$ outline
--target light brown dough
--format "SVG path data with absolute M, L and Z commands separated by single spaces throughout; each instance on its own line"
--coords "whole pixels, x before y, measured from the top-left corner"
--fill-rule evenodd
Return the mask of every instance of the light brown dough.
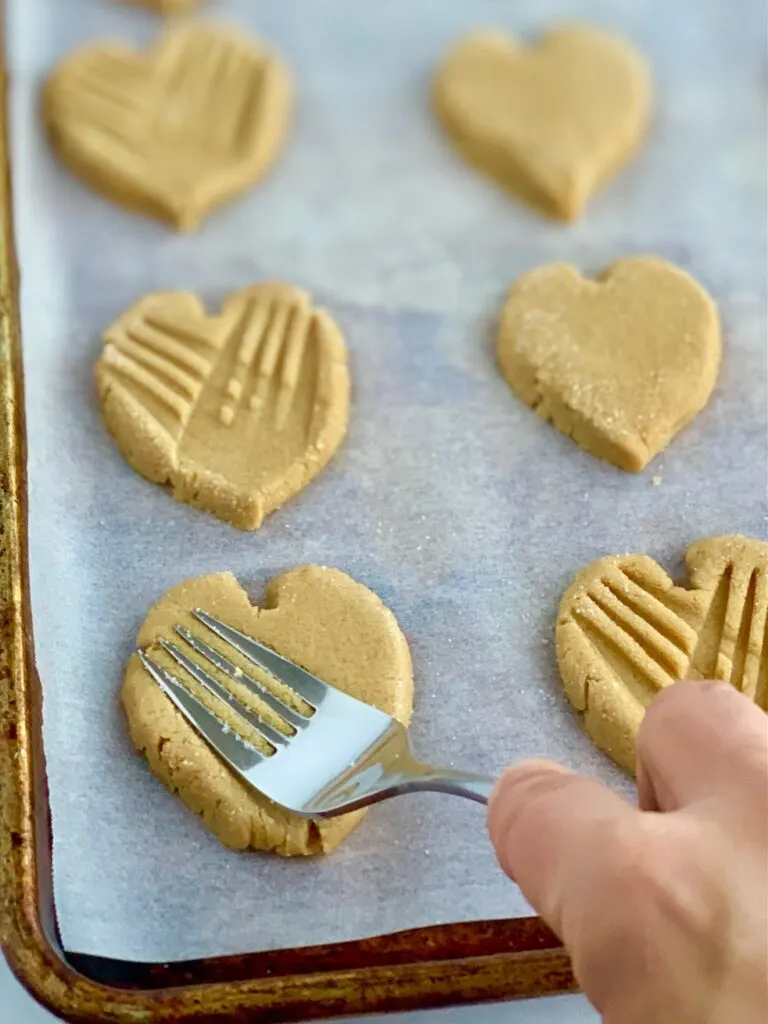
M 730 682 L 762 708 L 768 711 L 768 543 L 736 535 L 705 539 L 689 547 L 685 557 L 691 588 L 677 586 L 655 561 L 643 555 L 611 556 L 592 563 L 579 574 L 561 599 L 555 641 L 559 667 L 567 698 L 580 714 L 585 729 L 596 745 L 629 773 L 635 774 L 636 736 L 648 705 L 659 690 L 679 680 L 717 679 Z
M 235 578 L 227 573 L 209 575 L 187 581 L 168 591 L 151 610 L 138 635 L 138 645 L 175 674 L 179 669 L 158 644 L 159 638 L 179 642 L 173 626 L 180 621 L 235 661 L 231 652 L 190 615 L 191 608 L 202 608 L 286 656 L 324 680 L 396 717 L 406 726 L 410 722 L 413 695 L 412 666 L 407 642 L 393 615 L 373 593 L 338 570 L 311 566 L 293 569 L 270 582 L 262 607 L 253 606 Z M 363 820 L 364 810 L 316 822 L 294 817 L 262 798 L 234 776 L 191 728 L 133 655 L 128 663 L 121 696 L 133 743 L 147 758 L 152 772 L 192 810 L 231 848 L 266 850 L 286 856 L 329 853 Z M 214 707 L 213 698 L 197 688 L 195 692 L 228 721 L 225 706 Z M 252 675 L 256 670 L 243 659 L 242 667 Z M 231 680 L 220 675 L 221 682 L 232 688 Z
M 543 418 L 590 453 L 628 471 L 641 471 L 706 404 L 716 380 L 721 354 L 721 331 L 717 307 L 703 288 L 686 272 L 660 259 L 646 256 L 618 260 L 593 280 L 585 278 L 570 264 L 552 264 L 525 274 L 512 287 L 501 316 L 497 345 L 500 368 L 514 392 Z
M 208 317 L 198 297 L 188 293 L 157 293 L 142 299 L 107 330 L 95 373 L 104 420 L 129 464 L 151 481 L 170 485 L 174 497 L 246 530 L 258 528 L 268 514 L 306 486 L 329 462 L 345 435 L 349 411 L 350 384 L 345 344 L 336 325 L 326 311 L 312 308 L 310 295 L 284 283 L 256 285 L 228 296 L 219 315 Z
M 44 116 L 51 139 L 62 160 L 93 188 L 132 211 L 152 215 L 183 230 L 194 228 L 208 211 L 244 190 L 260 178 L 281 152 L 290 123 L 293 103 L 292 77 L 281 60 L 258 42 L 216 26 L 184 21 L 169 27 L 149 52 L 138 52 L 119 43 L 106 42 L 82 48 L 64 60 L 51 75 L 44 90 Z
M 626 40 L 591 26 L 557 26 L 530 47 L 499 31 L 479 32 L 461 41 L 438 69 L 434 87 L 434 104 L 445 131 L 466 159 L 540 212 L 569 221 L 577 218 L 596 189 L 635 153 L 645 133 L 651 108 L 651 82 L 645 61 Z

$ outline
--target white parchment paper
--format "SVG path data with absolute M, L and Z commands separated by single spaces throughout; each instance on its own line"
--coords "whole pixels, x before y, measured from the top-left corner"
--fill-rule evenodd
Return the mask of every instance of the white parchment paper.
M 525 755 L 552 755 L 619 785 L 628 785 L 580 732 L 559 688 L 552 643 L 555 606 L 564 587 L 580 566 L 605 553 L 644 551 L 678 572 L 683 548 L 700 536 L 734 531 L 766 535 L 766 171 L 763 0 L 710 0 L 393 0 L 385 5 L 348 0 L 224 0 L 212 12 L 268 38 L 293 64 L 301 90 L 298 121 L 284 157 L 271 178 L 186 237 L 120 211 L 77 182 L 52 158 L 35 109 L 42 77 L 73 46 L 105 35 L 147 41 L 159 19 L 106 0 L 16 0 L 10 4 L 16 208 L 21 267 L 30 469 L 32 595 L 38 660 L 45 691 L 45 738 L 53 816 L 56 903 L 64 941 L 72 950 L 129 958 L 164 960 L 359 937 L 416 925 L 527 913 L 525 902 L 493 865 L 479 807 L 441 796 L 404 798 L 374 810 L 362 828 L 329 860 L 293 861 L 228 851 L 151 776 L 127 739 L 116 698 L 123 666 L 146 609 L 166 588 L 191 575 L 231 568 L 258 593 L 265 579 L 299 562 L 336 565 L 377 591 L 397 615 L 413 646 L 417 687 L 414 741 L 423 757 L 491 773 Z M 349 440 L 329 471 L 253 536 L 244 534 L 173 501 L 128 468 L 102 427 L 91 379 L 103 328 L 148 290 L 197 289 L 213 309 L 228 291 L 266 278 L 285 278 L 311 290 L 340 322 L 352 352 L 355 393 Z M 718 388 L 709 406 L 644 475 L 631 476 L 600 463 L 545 425 L 511 395 L 492 363 L 492 330 L 504 293 L 518 273 L 563 258 L 592 273 L 622 254 L 659 253 L 694 273 L 719 301 L 725 328 L 725 356 Z M 445 48 L 466 30 L 490 24 L 529 34 L 563 17 L 592 19 L 625 31 L 651 58 L 659 94 L 653 129 L 643 154 L 599 195 L 580 224 L 569 228 L 539 219 L 462 164 L 435 127 L 428 105 L 429 76 Z

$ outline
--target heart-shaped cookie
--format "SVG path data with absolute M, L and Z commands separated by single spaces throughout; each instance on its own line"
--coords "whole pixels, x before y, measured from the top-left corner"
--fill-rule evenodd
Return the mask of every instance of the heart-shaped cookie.
M 307 485 L 329 462 L 344 437 L 348 419 L 350 385 L 345 344 L 336 325 L 326 311 L 312 308 L 310 296 L 288 284 L 256 285 L 228 296 L 219 315 L 208 317 L 198 297 L 188 293 L 156 293 L 141 300 L 108 329 L 95 373 L 104 419 L 126 459 L 140 473 L 155 483 L 169 484 L 176 499 L 209 511 L 240 529 L 257 529 L 268 514 Z
M 577 217 L 596 188 L 634 153 L 646 131 L 651 103 L 650 77 L 644 60 L 624 39 L 587 26 L 560 26 L 529 48 L 501 32 L 479 32 L 460 42 L 438 70 L 434 90 L 434 105 L 446 132 L 467 160 L 535 208 L 549 215 L 570 220 Z
M 721 335 L 718 311 L 710 296 L 691 276 L 665 261 L 650 256 L 618 260 L 595 279 L 586 279 L 569 264 L 552 264 L 527 273 L 513 285 L 501 316 L 498 338 L 498 359 L 502 372 L 515 393 L 545 419 L 592 454 L 629 471 L 638 472 L 704 407 L 714 386 L 721 356 Z
M 90 46 L 71 55 L 52 73 L 44 92 L 44 115 L 52 142 L 66 164 L 96 190 L 134 211 L 153 215 L 181 229 L 194 229 L 206 212 L 245 189 L 263 175 L 282 149 L 290 121 L 293 89 L 290 76 L 282 61 L 260 44 L 218 27 L 186 22 L 170 27 L 153 49 L 142 54 L 115 42 Z
M 173 588 L 152 608 L 138 635 L 138 644 L 175 674 L 179 669 L 158 643 L 177 639 L 174 625 L 178 622 L 199 633 L 200 626 L 190 612 L 200 607 L 272 648 L 338 688 L 377 707 L 408 725 L 411 717 L 413 689 L 411 659 L 407 643 L 393 615 L 373 593 L 338 570 L 311 566 L 294 569 L 271 581 L 262 607 L 254 606 L 233 576 L 226 573 L 197 577 Z M 133 743 L 145 755 L 154 774 L 191 809 L 202 816 L 208 827 L 230 848 L 269 850 L 285 856 L 329 853 L 362 821 L 364 810 L 332 819 L 312 821 L 295 817 L 260 797 L 234 776 L 187 723 L 133 655 L 128 663 L 121 696 Z M 191 678 L 184 680 L 224 721 L 229 721 L 229 708 L 195 685 Z M 216 637 L 207 635 L 205 641 L 235 660 L 231 649 L 224 651 Z M 221 675 L 220 682 L 231 689 L 233 680 Z M 240 667 L 255 675 L 253 666 L 244 661 Z M 265 685 L 276 685 L 264 676 Z
M 642 555 L 606 557 L 583 569 L 562 597 L 556 630 L 557 660 L 568 700 L 580 714 L 585 729 L 596 745 L 628 772 L 635 773 L 636 737 L 647 706 L 658 691 L 678 680 L 718 679 L 729 682 L 768 711 L 768 543 L 738 535 L 705 539 L 689 547 L 685 557 L 690 579 L 690 590 L 676 585 L 654 560 Z

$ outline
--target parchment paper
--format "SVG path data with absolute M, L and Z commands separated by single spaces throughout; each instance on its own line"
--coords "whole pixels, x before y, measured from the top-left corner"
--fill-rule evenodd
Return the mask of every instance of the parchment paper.
M 148 40 L 160 20 L 106 0 L 18 0 L 10 4 L 16 205 L 21 264 L 30 469 L 32 594 L 38 659 L 45 690 L 45 735 L 53 816 L 56 902 L 64 941 L 70 949 L 118 957 L 165 960 L 365 936 L 410 926 L 529 912 L 518 892 L 494 867 L 479 807 L 439 795 L 401 799 L 379 808 L 331 860 L 292 861 L 228 851 L 151 776 L 128 742 L 116 698 L 124 663 L 149 603 L 182 577 L 231 568 L 259 594 L 265 579 L 298 562 L 336 565 L 377 591 L 397 615 L 412 644 L 418 686 L 414 741 L 423 757 L 491 773 L 525 755 L 551 755 L 630 790 L 581 732 L 562 695 L 553 658 L 553 615 L 562 590 L 579 567 L 605 553 L 645 551 L 675 571 L 689 541 L 720 532 L 766 533 L 766 268 L 764 4 L 757 0 L 701 0 L 584 0 L 398 0 L 382 5 L 350 0 L 230 0 L 212 11 L 270 39 L 293 64 L 300 86 L 300 114 L 288 150 L 272 177 L 186 238 L 122 211 L 91 193 L 55 162 L 42 136 L 35 106 L 42 77 L 75 44 L 106 35 Z M 198 290 L 212 308 L 231 290 L 265 278 L 285 278 L 310 289 L 341 323 L 352 351 L 355 394 L 349 440 L 327 473 L 252 536 L 177 504 L 128 468 L 102 427 L 91 382 L 102 329 L 145 291 L 177 288 Z M 718 299 L 725 324 L 725 359 L 716 393 L 707 409 L 643 475 L 632 476 L 599 463 L 538 419 L 509 392 L 492 363 L 492 330 L 506 288 L 522 270 L 564 258 L 590 272 L 634 251 L 661 254 L 693 272 Z M 429 112 L 430 73 L 446 47 L 466 30 L 490 24 L 529 34 L 562 17 L 591 19 L 624 30 L 653 61 L 659 102 L 648 146 L 571 228 L 543 221 L 465 167 L 445 143 Z

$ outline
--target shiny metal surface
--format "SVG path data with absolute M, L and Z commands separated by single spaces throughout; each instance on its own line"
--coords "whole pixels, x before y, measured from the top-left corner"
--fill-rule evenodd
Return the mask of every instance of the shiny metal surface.
M 247 673 L 183 626 L 175 629 L 185 648 L 164 641 L 161 646 L 182 671 L 173 674 L 142 650 L 138 652 L 143 665 L 177 709 L 234 772 L 261 794 L 293 813 L 308 817 L 329 817 L 370 805 L 397 795 L 417 791 L 444 792 L 486 804 L 495 781 L 490 777 L 421 763 L 412 754 L 406 729 L 397 720 L 333 687 L 267 647 L 199 609 L 195 612 L 198 622 L 260 671 L 290 689 L 307 711 L 298 712 L 255 676 Z M 243 724 L 244 732 L 264 741 L 264 750 L 241 736 L 190 690 L 184 679 L 191 679 L 236 715 Z M 283 722 L 277 729 L 244 705 L 220 680 L 222 675 L 234 679 L 266 704 Z M 219 671 L 219 680 L 211 674 L 211 667 Z

